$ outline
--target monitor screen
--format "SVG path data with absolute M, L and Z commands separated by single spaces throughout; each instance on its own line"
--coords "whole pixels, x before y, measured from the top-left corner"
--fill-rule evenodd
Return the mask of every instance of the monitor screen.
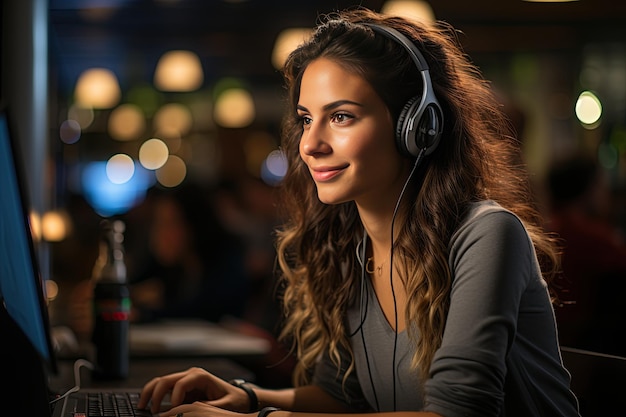
M 33 242 L 29 219 L 27 197 L 23 175 L 22 164 L 15 139 L 11 134 L 10 123 L 6 110 L 0 109 L 0 298 L 6 307 L 7 311 L 45 361 L 49 364 L 53 365 L 47 306 Z

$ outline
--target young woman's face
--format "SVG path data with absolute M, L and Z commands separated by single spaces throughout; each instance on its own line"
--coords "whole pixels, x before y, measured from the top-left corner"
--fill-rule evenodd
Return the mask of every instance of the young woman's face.
M 394 139 L 394 123 L 385 104 L 367 81 L 360 76 L 347 71 L 333 61 L 321 57 L 309 64 L 303 75 L 297 113 L 302 118 L 303 130 L 299 148 L 301 158 L 305 162 L 316 185 L 319 199 L 326 204 L 335 204 L 353 200 L 358 204 L 379 205 L 384 202 L 395 202 L 407 173 L 407 160 L 397 151 Z

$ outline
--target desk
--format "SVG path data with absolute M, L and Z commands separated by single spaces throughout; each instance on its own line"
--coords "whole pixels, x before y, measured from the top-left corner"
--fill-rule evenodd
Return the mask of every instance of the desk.
M 91 379 L 91 371 L 83 367 L 80 371 L 81 386 L 91 388 L 139 388 L 154 377 L 184 370 L 194 366 L 201 367 L 226 380 L 241 378 L 251 381 L 257 380 L 255 374 L 237 362 L 261 356 L 270 352 L 271 345 L 269 341 L 262 337 L 247 334 L 212 323 L 200 320 L 170 320 L 161 322 L 145 324 L 130 324 L 130 357 L 128 378 L 117 381 L 103 381 Z M 79 358 L 93 358 L 93 346 L 87 344 L 79 346 L 77 351 L 60 353 L 58 357 L 59 373 L 50 379 L 50 388 L 57 392 L 63 392 L 75 385 L 74 364 Z
M 81 387 L 92 388 L 140 388 L 153 377 L 184 370 L 194 366 L 201 367 L 214 374 L 226 380 L 241 378 L 251 381 L 255 381 L 255 375 L 250 371 L 230 359 L 222 358 L 206 358 L 146 359 L 135 359 L 130 360 L 128 378 L 122 380 L 106 381 L 94 380 L 89 370 L 83 367 L 80 370 L 80 377 Z M 58 362 L 58 374 L 50 377 L 49 386 L 53 392 L 62 393 L 75 385 L 74 374 L 74 360 L 63 359 Z
M 130 331 L 130 352 L 132 357 L 145 357 L 216 356 L 234 357 L 244 355 L 263 355 L 269 353 L 271 345 L 268 339 L 234 330 L 230 328 L 202 320 L 167 320 L 154 323 L 131 324 Z

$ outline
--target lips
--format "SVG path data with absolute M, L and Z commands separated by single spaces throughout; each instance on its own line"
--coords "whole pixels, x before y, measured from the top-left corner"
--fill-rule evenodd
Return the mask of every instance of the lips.
M 311 174 L 313 178 L 316 182 L 326 182 L 331 180 L 335 178 L 343 172 L 347 166 L 346 164 L 345 166 L 333 167 L 319 167 L 311 168 Z

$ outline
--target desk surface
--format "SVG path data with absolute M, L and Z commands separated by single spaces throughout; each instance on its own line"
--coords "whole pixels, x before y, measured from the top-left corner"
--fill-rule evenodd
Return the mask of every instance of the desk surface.
M 237 360 L 248 357 L 262 356 L 270 351 L 271 343 L 263 337 L 247 334 L 212 323 L 199 320 L 177 320 L 146 324 L 130 324 L 130 353 L 129 376 L 125 380 L 102 381 L 91 378 L 91 372 L 84 367 L 78 371 L 82 387 L 93 388 L 139 388 L 154 377 L 184 370 L 194 366 L 201 367 L 226 380 L 241 378 L 251 381 L 256 379 L 254 373 L 238 364 Z M 80 345 L 76 351 L 59 353 L 59 373 L 50 377 L 50 389 L 61 393 L 76 385 L 74 366 L 82 358 L 93 358 L 92 344 Z
M 268 353 L 271 347 L 270 343 L 266 338 L 244 333 L 216 324 L 201 320 L 170 320 L 154 323 L 132 324 L 130 328 L 130 354 L 135 357 L 168 356 L 224 356 L 231 357 L 241 355 L 262 355 Z
M 130 361 L 128 378 L 122 380 L 106 381 L 94 380 L 91 376 L 91 372 L 83 366 L 79 371 L 81 387 L 92 388 L 140 388 L 147 382 L 154 377 L 185 370 L 195 366 L 203 368 L 219 377 L 228 380 L 236 378 L 240 378 L 251 381 L 255 381 L 255 375 L 250 371 L 230 359 L 222 358 L 197 358 L 178 359 L 134 359 Z M 75 361 L 64 359 L 59 362 L 58 373 L 50 377 L 49 383 L 50 389 L 61 394 L 76 385 L 74 374 Z

